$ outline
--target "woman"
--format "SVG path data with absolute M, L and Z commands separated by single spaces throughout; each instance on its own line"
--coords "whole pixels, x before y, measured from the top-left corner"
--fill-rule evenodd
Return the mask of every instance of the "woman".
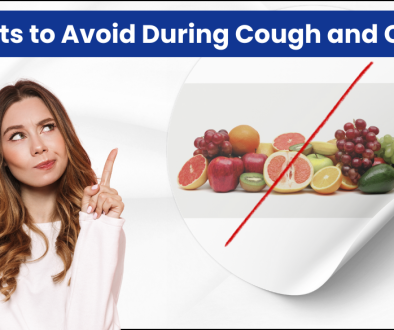
M 111 150 L 99 186 L 89 159 L 78 138 L 71 122 L 61 102 L 48 90 L 33 81 L 19 81 L 14 85 L 9 85 L 0 90 L 0 130 L 1 134 L 0 169 L 0 330 L 27 329 L 31 330 L 78 329 L 120 329 L 116 306 L 122 277 L 125 246 L 125 238 L 122 228 L 124 221 L 120 216 L 124 207 L 122 200 L 115 189 L 110 188 L 110 177 L 117 150 Z

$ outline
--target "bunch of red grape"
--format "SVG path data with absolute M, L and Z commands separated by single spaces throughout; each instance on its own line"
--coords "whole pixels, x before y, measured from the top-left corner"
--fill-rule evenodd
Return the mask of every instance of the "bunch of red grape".
M 366 127 L 367 125 L 363 119 L 357 119 L 354 124 L 349 122 L 344 125 L 344 130 L 338 130 L 334 133 L 337 140 L 337 146 L 339 150 L 335 155 L 337 161 L 342 163 L 342 174 L 350 178 L 355 185 L 360 178 L 368 169 L 372 167 L 374 158 L 375 157 L 374 152 L 380 150 L 381 146 L 376 136 L 379 134 L 379 129 L 375 126 Z
M 217 132 L 212 129 L 208 129 L 205 133 L 203 137 L 199 137 L 194 140 L 194 146 L 198 149 L 193 152 L 193 156 L 200 154 L 209 159 L 212 159 L 218 156 L 227 156 L 227 157 L 231 156 L 232 150 L 232 146 L 229 140 L 229 135 L 227 131 L 223 129 Z

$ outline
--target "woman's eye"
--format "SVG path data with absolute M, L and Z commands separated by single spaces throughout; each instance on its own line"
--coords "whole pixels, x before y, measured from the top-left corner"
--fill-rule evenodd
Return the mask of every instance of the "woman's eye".
M 14 134 L 11 138 L 11 140 L 15 141 L 20 140 L 24 138 L 24 135 L 21 133 L 18 133 Z
M 44 132 L 48 132 L 54 130 L 55 126 L 54 124 L 49 124 L 44 126 L 42 131 Z

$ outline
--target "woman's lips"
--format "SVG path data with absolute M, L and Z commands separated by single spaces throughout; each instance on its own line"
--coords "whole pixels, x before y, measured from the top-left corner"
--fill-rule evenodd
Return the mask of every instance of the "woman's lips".
M 33 167 L 39 169 L 43 170 L 47 170 L 51 169 L 54 165 L 55 164 L 55 160 L 49 160 L 47 161 L 46 161 L 39 163 L 37 166 Z

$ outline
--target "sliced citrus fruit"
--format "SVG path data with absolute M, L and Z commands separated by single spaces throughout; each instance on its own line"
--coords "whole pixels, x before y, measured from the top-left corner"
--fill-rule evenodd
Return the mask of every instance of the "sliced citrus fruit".
M 320 170 L 314 175 L 311 183 L 311 187 L 317 192 L 321 194 L 329 194 L 333 193 L 338 190 L 342 183 L 342 174 L 341 169 L 337 166 L 329 166 Z
M 354 184 L 350 178 L 345 176 L 342 176 L 342 182 L 340 186 L 341 189 L 348 190 L 354 190 L 358 188 L 358 184 Z
M 187 161 L 183 166 L 177 177 L 177 181 L 180 188 L 188 190 L 196 189 L 203 185 L 207 181 L 208 177 L 207 173 L 208 163 L 207 159 L 201 155 L 196 155 Z
M 278 192 L 287 193 L 297 192 L 308 186 L 312 179 L 314 171 L 313 170 L 313 166 L 309 159 L 301 153 L 298 158 L 276 186 L 274 190 Z M 264 165 L 264 178 L 268 186 L 272 186 L 286 167 L 298 152 L 280 151 L 271 155 L 266 161 Z
M 284 133 L 275 138 L 272 144 L 274 149 L 277 151 L 282 150 L 289 150 L 289 147 L 297 144 L 304 143 L 305 143 L 306 139 L 305 138 L 302 134 L 298 133 Z

